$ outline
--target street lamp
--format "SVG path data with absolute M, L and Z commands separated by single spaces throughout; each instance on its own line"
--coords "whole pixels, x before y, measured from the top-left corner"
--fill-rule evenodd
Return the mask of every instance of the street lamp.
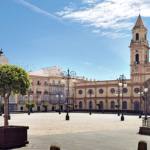
M 144 91 L 144 104 L 145 116 L 145 122 L 147 119 L 147 98 L 148 88 L 145 88 Z
M 140 91 L 138 93 L 140 97 L 140 108 L 139 112 L 140 110 L 139 114 L 139 118 L 143 117 L 142 116 L 142 106 L 141 108 L 142 102 L 142 95 L 144 94 L 142 90 L 142 87 L 140 87 Z
M 119 79 L 117 79 L 118 83 L 118 87 L 117 92 L 115 95 L 117 96 L 117 101 L 118 105 L 116 106 L 118 110 L 118 116 L 120 116 L 120 92 Z
M 120 88 L 121 86 L 122 92 L 121 91 L 122 98 L 122 100 L 121 105 L 122 103 L 121 110 L 121 121 L 124 121 L 123 106 L 123 98 L 124 88 L 127 87 L 126 78 L 123 74 L 121 75 L 120 75 L 119 79 L 119 83 L 118 84 Z
M 66 103 L 67 101 L 66 109 L 67 113 L 66 114 L 66 120 L 70 120 L 69 113 L 69 103 L 70 89 L 70 78 L 71 80 L 74 76 L 75 78 L 76 73 L 74 71 L 70 71 L 68 68 L 67 72 L 65 72 L 63 73 L 65 77 L 67 80 L 67 92 Z
M 61 114 L 61 108 L 60 104 L 61 102 L 61 98 L 63 98 L 63 95 L 59 93 L 56 95 L 56 99 L 57 97 L 59 101 L 59 114 Z
M 30 90 L 29 88 L 28 95 L 28 115 L 30 115 L 30 110 L 31 106 L 30 105 L 30 95 L 32 92 L 31 88 Z
M 2 116 L 2 97 L 0 95 L 0 116 Z
M 90 99 L 89 108 L 89 112 L 90 116 L 92 114 L 91 105 L 91 101 L 92 103 L 91 98 L 91 96 L 93 92 L 92 89 L 89 89 L 88 94 L 89 92 Z

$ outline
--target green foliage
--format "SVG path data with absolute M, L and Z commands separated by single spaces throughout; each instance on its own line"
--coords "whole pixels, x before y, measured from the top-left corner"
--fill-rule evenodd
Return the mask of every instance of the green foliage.
M 29 77 L 25 70 L 21 68 L 14 65 L 0 65 L 0 94 L 2 97 L 6 97 L 6 95 L 8 96 L 13 92 L 14 94 L 18 94 L 19 93 L 23 95 L 25 95 L 30 85 Z
M 36 105 L 34 103 L 26 103 L 26 108 L 32 108 Z

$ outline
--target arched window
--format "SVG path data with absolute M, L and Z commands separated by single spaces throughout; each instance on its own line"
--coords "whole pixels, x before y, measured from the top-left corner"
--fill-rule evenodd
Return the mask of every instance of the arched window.
M 37 85 L 41 85 L 40 81 L 38 79 L 37 84 Z
M 111 101 L 111 109 L 114 110 L 115 108 L 115 102 L 113 101 Z
M 124 102 L 123 100 L 122 107 L 125 111 L 127 108 L 127 102 L 125 101 Z
M 103 101 L 100 101 L 99 104 L 99 109 L 102 110 L 103 110 L 104 106 L 103 105 Z
M 135 56 L 135 60 L 136 64 L 139 64 L 139 54 L 136 54 Z
M 135 111 L 139 111 L 140 109 L 140 103 L 137 101 L 135 101 L 134 104 L 134 109 Z
M 92 95 L 93 94 L 93 90 L 91 89 L 89 89 L 88 92 L 89 95 Z
M 93 104 L 92 101 L 89 101 L 89 109 L 92 109 L 93 108 Z
M 103 94 L 104 90 L 103 89 L 99 89 L 99 94 Z
M 84 93 L 82 92 L 84 91 L 80 90 L 77 92 L 81 95 Z
M 139 39 L 139 33 L 136 33 L 136 41 L 140 40 Z
M 115 89 L 113 88 L 111 88 L 110 91 L 112 94 L 115 93 Z
M 79 109 L 82 109 L 83 105 L 82 106 L 82 101 L 80 101 L 79 104 Z
M 145 40 L 147 40 L 147 35 L 145 33 Z

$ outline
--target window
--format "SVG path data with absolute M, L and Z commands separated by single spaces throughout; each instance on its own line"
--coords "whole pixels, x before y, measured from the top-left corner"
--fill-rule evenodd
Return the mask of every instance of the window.
M 112 94 L 115 93 L 115 89 L 113 88 L 111 88 L 110 91 Z
M 104 90 L 103 89 L 99 89 L 99 94 L 103 94 Z
M 140 40 L 139 39 L 139 33 L 136 33 L 136 41 Z
M 79 104 L 79 109 L 82 109 L 83 105 L 82 107 L 82 101 L 80 101 Z
M 114 110 L 115 108 L 115 102 L 113 101 L 111 101 L 111 109 Z
M 100 101 L 99 104 L 99 109 L 102 110 L 103 110 L 104 105 L 103 107 L 103 101 Z
M 55 85 L 55 80 L 53 80 L 52 83 L 53 84 Z
M 46 87 L 48 85 L 47 81 L 45 81 L 44 84 Z
M 147 40 L 147 35 L 145 33 L 145 40 Z
M 39 91 L 36 91 L 37 94 L 41 94 L 43 92 Z
M 79 89 L 78 94 L 82 95 L 84 93 L 82 92 L 84 91 L 80 90 Z
M 141 90 L 138 88 L 134 88 L 134 92 L 137 93 Z
M 128 91 L 128 89 L 127 88 L 123 88 L 123 93 L 127 93 Z
M 48 94 L 48 91 L 44 91 L 44 94 Z
M 136 64 L 139 64 L 139 54 L 136 54 L 135 56 L 135 60 Z
M 89 101 L 89 109 L 92 109 L 93 108 L 93 104 L 92 101 Z
M 137 101 L 135 101 L 134 104 L 134 109 L 135 111 L 139 111 L 140 109 L 140 103 Z
M 38 79 L 37 84 L 37 85 L 41 85 L 40 81 Z
M 89 95 L 93 94 L 93 90 L 91 89 L 89 89 L 88 92 L 88 94 L 91 94 Z
M 127 102 L 125 101 L 124 102 L 123 100 L 122 107 L 125 111 L 127 108 Z

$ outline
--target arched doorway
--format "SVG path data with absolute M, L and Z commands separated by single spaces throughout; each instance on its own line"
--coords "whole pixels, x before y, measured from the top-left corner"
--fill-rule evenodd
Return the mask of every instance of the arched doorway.
M 79 104 L 79 109 L 82 109 L 83 107 L 82 101 L 80 101 Z
M 137 101 L 135 101 L 134 104 L 134 109 L 135 111 L 139 111 L 140 109 L 140 103 Z
M 90 110 L 93 109 L 93 105 L 92 101 L 89 101 L 89 108 Z
M 111 101 L 111 107 L 110 105 L 112 111 L 113 110 L 115 109 L 115 102 L 113 101 Z
M 104 108 L 104 106 L 103 101 L 100 101 L 99 104 L 99 110 L 103 110 Z
M 122 105 L 122 109 L 125 110 L 127 110 L 127 102 L 125 101 L 123 101 Z

